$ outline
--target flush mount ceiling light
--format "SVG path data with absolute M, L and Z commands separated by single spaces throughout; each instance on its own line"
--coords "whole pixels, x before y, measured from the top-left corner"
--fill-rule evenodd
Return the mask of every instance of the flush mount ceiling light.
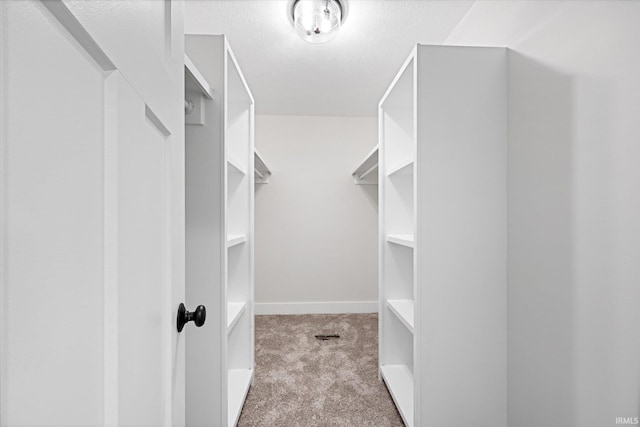
M 341 26 L 345 19 L 347 14 L 346 0 L 292 0 L 290 3 L 290 18 L 298 35 L 304 40 L 310 43 L 325 43 L 334 39 L 337 35 Z

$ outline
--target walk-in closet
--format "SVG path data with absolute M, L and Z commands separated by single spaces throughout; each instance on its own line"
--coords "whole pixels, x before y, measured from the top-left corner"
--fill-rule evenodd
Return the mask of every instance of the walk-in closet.
M 640 1 L 620 0 L 91 0 L 0 0 L 0 426 L 159 427 L 597 427 L 640 424 L 640 399 L 640 285 L 640 119 Z

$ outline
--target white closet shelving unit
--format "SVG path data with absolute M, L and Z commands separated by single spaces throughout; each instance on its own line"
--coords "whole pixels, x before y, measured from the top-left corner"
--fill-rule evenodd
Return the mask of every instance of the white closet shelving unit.
M 254 213 L 254 100 L 225 36 L 186 35 L 185 49 L 188 56 L 185 60 L 185 107 L 190 111 L 185 118 L 186 164 L 186 237 L 187 306 L 192 309 L 203 303 L 207 309 L 207 321 L 201 329 L 187 328 L 186 379 L 186 425 L 235 426 L 253 378 L 254 360 Z
M 271 176 L 271 172 L 269 168 L 266 164 L 257 150 L 254 150 L 254 176 L 256 184 L 265 184 L 269 183 L 269 177 Z
M 362 162 L 358 165 L 352 173 L 356 185 L 378 185 L 378 157 L 379 147 L 377 144 L 366 156 Z
M 480 48 L 418 45 L 410 55 L 379 104 L 379 287 L 379 350 L 380 374 L 407 426 L 478 425 L 506 426 L 506 400 L 506 50 L 502 48 Z M 354 174 L 369 167 L 368 160 Z

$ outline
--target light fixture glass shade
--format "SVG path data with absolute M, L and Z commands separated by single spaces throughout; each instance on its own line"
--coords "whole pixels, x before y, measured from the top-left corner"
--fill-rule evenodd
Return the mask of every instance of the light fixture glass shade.
M 342 16 L 342 10 L 338 0 L 297 0 L 293 6 L 293 16 L 295 29 L 299 36 L 304 40 L 311 43 L 325 43 L 334 39 L 337 35 L 341 26 Z

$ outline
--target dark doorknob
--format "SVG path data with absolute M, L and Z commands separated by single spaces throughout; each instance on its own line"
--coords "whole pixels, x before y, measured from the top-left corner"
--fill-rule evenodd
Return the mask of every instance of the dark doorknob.
M 194 312 L 188 312 L 185 306 L 182 302 L 178 307 L 177 322 L 177 329 L 179 333 L 184 329 L 184 325 L 190 321 L 194 321 L 194 322 L 197 327 L 201 327 L 205 323 L 206 317 L 206 309 L 204 305 L 199 305 Z

